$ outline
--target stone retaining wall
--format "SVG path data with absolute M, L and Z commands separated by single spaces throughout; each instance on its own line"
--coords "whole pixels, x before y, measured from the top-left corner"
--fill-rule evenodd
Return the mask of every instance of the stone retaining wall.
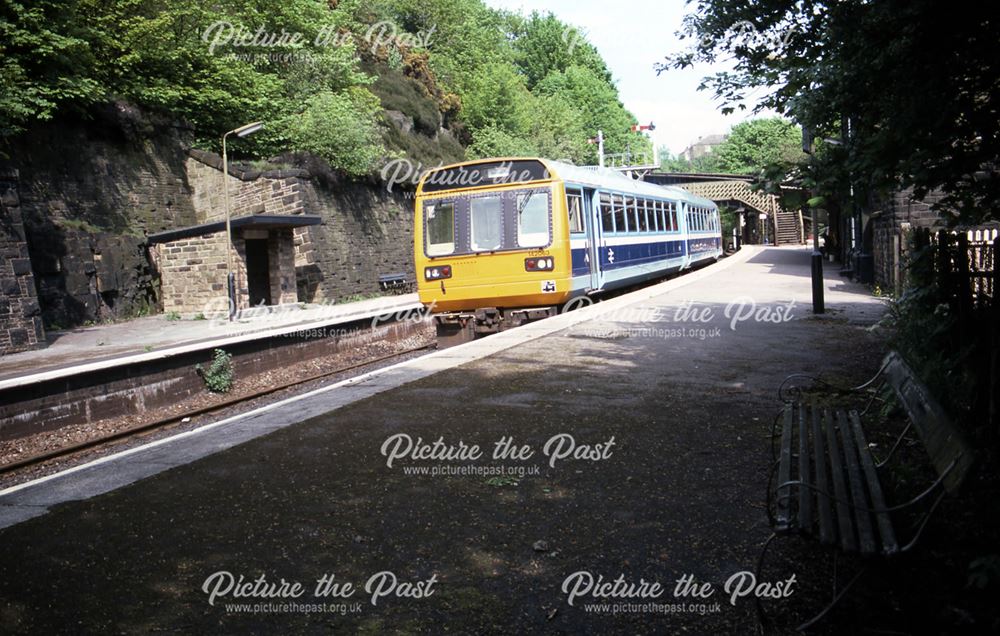
M 18 184 L 18 173 L 14 171 L 0 172 L 0 355 L 42 347 L 46 344 L 32 268 L 22 220 Z

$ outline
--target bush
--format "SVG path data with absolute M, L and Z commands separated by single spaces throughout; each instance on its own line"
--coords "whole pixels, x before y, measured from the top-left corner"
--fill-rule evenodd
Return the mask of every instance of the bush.
M 234 379 L 234 372 L 232 362 L 232 356 L 221 349 L 215 349 L 213 353 L 213 360 L 207 370 L 203 368 L 201 364 L 196 365 L 195 370 L 204 381 L 208 390 L 214 393 L 226 393 L 230 391 L 232 387 Z

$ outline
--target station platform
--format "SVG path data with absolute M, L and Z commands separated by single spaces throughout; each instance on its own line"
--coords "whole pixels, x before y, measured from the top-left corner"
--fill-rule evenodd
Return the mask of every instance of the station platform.
M 386 296 L 342 304 L 299 304 L 257 308 L 240 312 L 232 322 L 225 318 L 171 320 L 163 314 L 119 322 L 57 331 L 47 334 L 48 347 L 0 357 L 0 388 L 27 384 L 96 369 L 126 366 L 145 361 L 165 358 L 192 350 L 218 347 L 297 330 L 319 328 L 367 318 L 419 310 L 421 306 L 415 293 Z
M 722 593 L 730 577 L 750 570 L 769 531 L 763 505 L 777 387 L 792 372 L 811 372 L 848 385 L 875 372 L 883 351 L 870 330 L 885 308 L 866 288 L 826 275 L 826 315 L 811 315 L 809 251 L 799 248 L 748 248 L 714 265 L 608 301 L 373 372 L 180 435 L 0 492 L 0 596 L 0 632 L 370 633 L 745 633 L 753 630 L 753 599 Z M 676 598 L 675 581 L 688 575 L 718 589 L 711 599 Z M 583 591 L 587 577 L 636 585 L 624 600 Z M 661 583 L 666 592 L 656 597 L 639 594 L 640 581 Z M 812 572 L 778 572 L 809 581 Z

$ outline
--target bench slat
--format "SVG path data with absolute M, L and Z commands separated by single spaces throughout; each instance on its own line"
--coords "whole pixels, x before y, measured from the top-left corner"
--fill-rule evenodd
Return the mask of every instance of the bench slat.
M 848 480 L 850 491 L 850 498 L 853 503 L 852 512 L 857 530 L 860 550 L 862 554 L 869 555 L 876 553 L 877 547 L 870 513 L 865 509 L 870 507 L 866 495 L 866 489 L 859 462 L 855 436 L 851 432 L 847 414 L 841 410 L 837 410 L 835 414 L 842 444 L 843 456 L 847 470 Z
M 885 499 L 873 458 L 870 453 L 863 450 L 860 454 L 862 467 L 866 475 L 873 508 L 877 510 L 884 510 L 886 506 Z M 888 512 L 876 512 L 875 516 L 882 542 L 883 554 L 890 555 L 898 552 L 899 548 L 892 523 Z M 868 449 L 868 444 L 857 411 L 851 410 L 849 416 L 858 449 Z
M 963 433 L 954 426 L 947 414 L 902 358 L 894 351 L 885 358 L 885 376 L 895 392 L 914 427 L 919 433 L 926 449 L 939 475 L 946 475 L 943 483 L 947 491 L 953 493 L 959 488 L 974 461 L 973 447 L 966 440 Z
M 791 464 L 791 451 L 792 419 L 793 413 L 791 408 L 787 408 L 784 414 L 779 461 L 777 498 L 777 526 L 779 530 L 788 530 L 790 520 L 790 486 L 781 486 L 790 480 Z
M 820 534 L 820 541 L 824 544 L 831 544 L 835 542 L 835 532 L 833 518 L 832 501 L 829 496 L 830 486 L 825 458 L 826 454 L 824 437 L 821 426 L 820 413 L 817 405 L 813 404 L 810 409 L 811 413 L 812 437 L 815 448 L 815 465 L 816 477 L 815 481 L 817 488 L 815 500 L 817 505 Z
M 831 465 L 832 479 L 836 501 L 835 506 L 840 534 L 840 541 L 842 549 L 846 552 L 852 552 L 857 551 L 857 543 L 852 525 L 851 507 L 847 504 L 849 497 L 844 477 L 844 466 L 836 436 L 835 424 L 834 419 L 829 410 L 823 409 L 823 424 L 825 429 L 827 446 Z
M 811 501 L 816 495 L 811 486 L 811 477 L 809 453 L 809 439 L 807 423 L 808 410 L 806 404 L 800 404 L 798 412 L 799 418 L 799 455 L 798 459 L 799 479 L 804 483 L 799 488 L 799 498 L 798 521 L 799 527 L 809 531 L 812 525 L 812 514 Z

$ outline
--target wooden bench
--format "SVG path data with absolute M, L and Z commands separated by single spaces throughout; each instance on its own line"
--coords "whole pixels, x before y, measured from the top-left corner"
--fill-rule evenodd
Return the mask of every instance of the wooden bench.
M 384 291 L 396 290 L 405 291 L 412 287 L 413 281 L 404 273 L 394 273 L 379 275 L 378 281 L 380 289 Z
M 945 494 L 957 491 L 973 465 L 974 450 L 901 357 L 894 352 L 887 355 L 878 374 L 872 380 L 853 390 L 874 388 L 876 394 L 888 383 L 908 417 L 908 424 L 885 458 L 880 461 L 874 456 L 861 422 L 861 412 L 847 408 L 828 408 L 800 398 L 787 399 L 780 416 L 782 424 L 774 465 L 768 488 L 768 510 L 775 535 L 799 534 L 811 537 L 844 553 L 886 557 L 905 552 L 915 545 L 928 521 Z M 887 462 L 911 429 L 916 429 L 938 477 L 921 495 L 901 505 L 887 505 L 879 469 Z M 937 498 L 925 509 L 911 537 L 902 537 L 890 513 L 916 505 L 937 491 Z M 798 628 L 804 629 L 825 615 L 861 575 L 861 571 L 819 615 Z M 766 544 L 758 568 L 762 565 Z

